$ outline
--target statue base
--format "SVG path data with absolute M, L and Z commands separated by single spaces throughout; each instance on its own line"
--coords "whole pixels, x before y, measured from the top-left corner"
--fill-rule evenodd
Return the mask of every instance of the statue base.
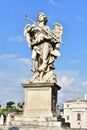
M 57 121 L 57 118 L 55 117 L 47 117 L 49 116 L 45 117 L 35 117 L 21 116 L 16 116 L 15 119 L 16 120 L 11 122 L 11 126 L 23 126 L 23 127 L 27 126 L 28 128 L 28 126 L 33 128 L 34 127 L 46 127 L 44 128 L 49 127 L 61 127 L 62 126 L 62 122 L 61 121 Z
M 57 91 L 60 90 L 61 87 L 56 84 L 52 83 L 30 83 L 28 84 L 22 84 L 23 88 L 24 86 L 25 92 L 25 98 L 24 111 L 24 115 L 32 116 L 36 117 L 34 116 L 42 116 L 40 117 L 46 116 L 51 117 L 54 115 L 52 114 L 56 112 L 57 98 Z
M 61 126 L 61 122 L 59 121 L 58 123 L 57 118 L 58 117 L 54 117 L 54 115 L 56 112 L 57 96 L 57 91 L 61 89 L 61 87 L 56 84 L 52 83 L 29 83 L 27 84 L 22 84 L 23 88 L 24 86 L 25 94 L 25 99 L 24 108 L 24 112 L 23 116 L 17 116 L 15 117 L 15 121 L 12 122 L 12 125 L 21 126 L 21 125 L 26 126 L 24 125 L 31 126 L 56 126 L 54 127 L 59 126 Z

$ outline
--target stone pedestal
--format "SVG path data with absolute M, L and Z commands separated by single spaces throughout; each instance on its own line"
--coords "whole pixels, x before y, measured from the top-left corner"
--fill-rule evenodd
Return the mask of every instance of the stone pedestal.
M 15 121 L 12 122 L 12 125 L 21 126 L 30 126 L 34 127 L 35 126 L 39 127 L 37 126 L 44 127 L 42 126 L 47 127 L 55 127 L 59 126 L 60 128 L 61 124 L 61 121 L 57 121 L 57 117 L 54 117 L 55 112 L 56 112 L 57 96 L 57 91 L 60 90 L 61 87 L 56 84 L 50 83 L 30 83 L 28 84 L 22 84 L 23 88 L 24 86 L 25 93 L 25 97 L 24 110 L 24 114 L 21 116 L 17 116 L 15 117 Z
M 57 96 L 57 91 L 60 90 L 61 87 L 56 84 L 52 83 L 31 83 L 27 84 L 22 84 L 23 88 L 24 86 L 25 94 L 25 98 L 24 111 L 24 115 L 30 117 L 36 117 L 34 116 L 39 117 L 52 117 L 56 110 Z

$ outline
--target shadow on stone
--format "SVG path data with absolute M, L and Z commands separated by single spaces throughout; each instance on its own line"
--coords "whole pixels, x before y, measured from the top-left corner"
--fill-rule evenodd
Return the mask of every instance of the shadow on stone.
M 15 127 L 11 127 L 7 130 L 19 130 L 19 128 Z

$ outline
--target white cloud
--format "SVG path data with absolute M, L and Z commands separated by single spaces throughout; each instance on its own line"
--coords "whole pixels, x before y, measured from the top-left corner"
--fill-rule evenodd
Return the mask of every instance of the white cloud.
M 68 86 L 72 84 L 73 83 L 75 79 L 74 78 L 70 78 L 66 76 L 63 76 L 61 79 L 61 83 L 65 85 L 63 86 Z
M 19 83 L 28 83 L 29 82 L 28 78 L 20 77 L 19 79 Z
M 4 72 L 4 70 L 1 74 L 0 72 L 0 104 L 5 105 L 7 101 L 11 101 L 10 100 L 15 102 L 17 103 L 23 100 L 24 96 L 24 92 L 23 92 L 24 90 L 22 86 L 21 87 L 21 83 L 25 82 L 26 84 L 27 79 L 28 81 L 29 76 L 30 75 L 26 74 L 26 69 L 25 72 L 20 72 L 20 73 L 15 70 L 11 71 L 13 72 L 7 71 L 9 72 Z
M 24 41 L 24 37 L 22 35 L 18 35 L 16 36 L 12 36 L 8 38 L 8 41 L 11 42 L 23 42 Z
M 87 80 L 83 81 L 82 85 L 83 87 L 87 87 Z
M 10 59 L 20 57 L 18 55 L 12 54 L 2 54 L 4 55 L 0 55 L 0 59 Z
M 13 88 L 12 86 L 13 90 L 8 87 L 6 88 L 8 89 L 5 89 L 6 87 L 0 91 L 3 91 L 1 92 L 0 93 L 0 104 L 4 106 L 5 106 L 8 101 L 13 101 L 17 104 L 19 102 L 23 102 L 24 100 L 24 89 L 22 87 L 21 85 L 20 90 L 17 88 Z
M 58 76 L 57 80 L 58 78 L 57 82 L 59 86 L 60 84 L 61 88 L 61 89 L 58 93 L 58 100 L 59 104 L 63 104 L 64 102 L 65 101 L 79 98 L 82 99 L 84 99 L 84 96 L 87 91 L 87 86 L 86 88 L 87 84 L 87 80 L 85 80 L 85 79 L 81 77 L 80 73 L 77 71 L 61 71 L 57 73 L 57 78 Z
M 3 54 L 5 55 L 1 55 L 0 58 L 1 65 L 0 72 L 0 91 L 1 89 L 0 94 L 0 104 L 5 104 L 7 101 L 12 100 L 16 101 L 16 102 L 21 100 L 21 97 L 23 101 L 23 94 L 24 96 L 22 85 L 21 87 L 21 83 L 25 83 L 29 81 L 30 77 L 32 76 L 32 72 L 30 71 L 31 65 L 32 64 L 30 59 L 28 58 L 24 58 L 19 55 L 9 54 Z M 3 65 L 3 69 L 2 67 Z
M 32 63 L 30 59 L 28 58 L 20 58 L 15 61 L 22 63 L 29 65 L 32 65 Z
M 82 23 L 86 21 L 80 16 L 79 15 L 76 19 L 81 22 L 82 22 Z
M 7 58 L 7 61 L 9 58 L 9 62 L 13 61 L 14 62 L 17 64 L 18 63 L 20 63 L 28 65 L 32 65 L 32 63 L 30 59 L 28 58 L 23 58 L 19 55 L 11 54 L 2 54 L 4 55 L 0 55 L 0 60 L 1 58 L 4 62 Z M 12 64 L 12 63 L 11 62 L 11 64 Z
M 59 2 L 60 1 L 54 0 L 49 0 L 50 1 L 48 2 L 54 6 L 58 6 L 56 7 L 64 9 L 64 5 Z
M 55 1 L 53 0 L 49 0 L 49 2 L 53 5 L 57 5 Z
M 69 61 L 69 63 L 74 64 L 78 64 L 82 62 L 83 61 L 79 60 L 74 59 L 74 60 Z
M 61 87 L 63 84 L 63 87 L 68 87 L 74 83 L 76 78 L 78 77 L 79 73 L 75 71 L 61 71 L 57 73 L 57 81 L 59 85 L 60 83 Z

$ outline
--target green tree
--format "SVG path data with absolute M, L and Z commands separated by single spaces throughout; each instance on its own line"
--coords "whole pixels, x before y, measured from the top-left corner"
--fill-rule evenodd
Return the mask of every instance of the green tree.
M 16 104 L 12 101 L 10 101 L 6 103 L 7 108 L 8 107 L 12 107 L 12 105 Z

